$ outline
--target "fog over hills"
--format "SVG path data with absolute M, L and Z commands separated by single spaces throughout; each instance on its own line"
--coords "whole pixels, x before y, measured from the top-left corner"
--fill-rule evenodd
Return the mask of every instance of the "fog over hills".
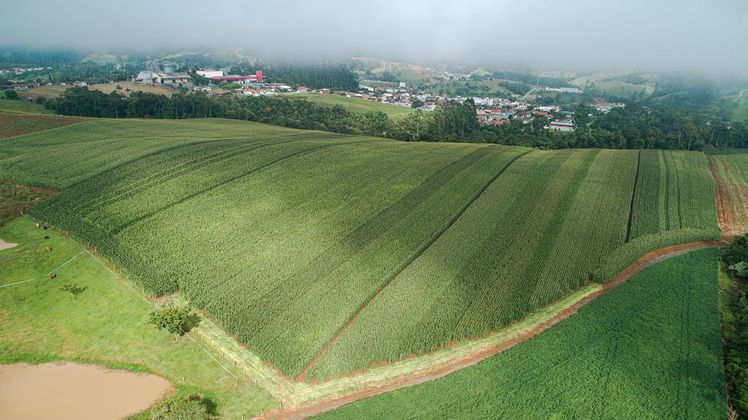
M 210 2 L 186 0 L 107 2 L 87 0 L 56 1 L 44 0 L 5 0 L 3 9 L 19 19 L 6 19 L 0 29 L 0 44 L 97 49 L 126 49 L 144 51 L 160 48 L 204 48 L 241 49 L 269 58 L 319 59 L 356 55 L 371 55 L 405 61 L 515 64 L 551 68 L 590 69 L 615 67 L 625 69 L 695 71 L 711 73 L 747 74 L 748 3 L 736 0 L 697 1 L 693 0 L 625 1 L 570 0 L 565 2 L 484 0 L 447 1 L 419 0 L 408 1 L 384 0 L 361 2 L 342 0 L 279 0 L 270 2 L 227 0 Z

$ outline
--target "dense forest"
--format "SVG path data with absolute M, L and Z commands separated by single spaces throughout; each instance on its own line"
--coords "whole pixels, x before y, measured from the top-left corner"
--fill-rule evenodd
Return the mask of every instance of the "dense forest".
M 479 127 L 474 104 L 470 99 L 463 103 L 451 102 L 431 112 L 418 111 L 403 119 L 391 120 L 383 113 L 352 114 L 341 106 L 329 107 L 315 104 L 306 100 L 275 97 L 262 97 L 210 96 L 200 93 L 178 92 L 169 97 L 150 93 L 134 92 L 128 97 L 115 93 L 107 94 L 82 88 L 70 88 L 60 97 L 47 103 L 49 108 L 63 115 L 122 118 L 127 117 L 150 118 L 200 118 L 219 117 L 254 121 L 295 128 L 323 130 L 337 133 L 374 135 L 409 141 L 438 141 L 481 142 L 530 146 L 540 148 L 572 148 L 576 147 L 685 149 L 700 150 L 707 147 L 726 148 L 748 148 L 748 129 L 740 123 L 727 123 L 671 107 L 634 104 L 605 113 L 599 113 L 585 105 L 577 105 L 574 120 L 577 127 L 576 132 L 562 133 L 546 129 L 547 120 L 540 118 L 528 124 L 517 121 L 495 127 Z
M 321 89 L 325 88 L 339 90 L 358 90 L 359 84 L 356 74 L 346 64 L 268 64 L 258 61 L 254 63 L 245 62 L 233 65 L 229 70 L 229 74 L 246 75 L 254 74 L 258 70 L 262 70 L 269 82 L 284 83 L 294 86 L 306 86 L 313 89 Z
M 723 309 L 723 340 L 725 348 L 725 368 L 731 403 L 739 418 L 748 418 L 748 300 L 746 296 L 748 289 L 748 237 L 744 236 L 736 239 L 730 247 L 722 250 L 722 261 L 732 279 L 732 286 L 723 290 L 727 299 L 727 307 Z

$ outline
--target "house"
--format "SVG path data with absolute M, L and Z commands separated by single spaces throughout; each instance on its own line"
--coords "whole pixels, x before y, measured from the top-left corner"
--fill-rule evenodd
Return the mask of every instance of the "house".
M 554 121 L 544 128 L 548 129 L 560 131 L 565 132 L 572 132 L 576 129 L 573 121 L 569 120 L 562 121 Z
M 263 71 L 259 70 L 253 75 L 246 76 L 238 75 L 224 75 L 209 77 L 212 80 L 221 83 L 230 83 L 234 82 L 242 84 L 255 83 L 263 83 Z
M 192 79 L 188 74 L 184 73 L 160 73 L 160 80 L 161 84 L 165 84 L 178 85 L 183 84 L 190 83 Z
M 31 83 L 16 83 L 9 85 L 15 90 L 28 90 L 38 86 L 37 84 Z
M 176 85 L 190 83 L 191 81 L 191 77 L 185 73 L 165 73 L 149 71 L 140 71 L 135 80 L 137 82 L 149 84 Z

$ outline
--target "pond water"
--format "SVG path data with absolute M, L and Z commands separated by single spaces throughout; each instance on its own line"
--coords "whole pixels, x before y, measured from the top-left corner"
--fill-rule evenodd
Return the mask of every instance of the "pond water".
M 144 410 L 174 392 L 173 386 L 166 380 L 158 376 L 111 369 L 93 365 L 87 365 L 65 362 L 57 362 L 38 365 L 30 365 L 23 363 L 8 365 L 0 365 L 0 419 L 13 419 L 17 420 L 36 419 L 119 419 Z

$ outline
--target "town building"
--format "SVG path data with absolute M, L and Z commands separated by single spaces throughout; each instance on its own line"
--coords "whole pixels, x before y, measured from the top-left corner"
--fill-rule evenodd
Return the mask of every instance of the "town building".
M 174 85 L 186 84 L 191 83 L 192 78 L 187 73 L 170 73 L 164 72 L 142 71 L 136 76 L 135 81 L 140 83 L 149 84 Z
M 200 70 L 196 71 L 196 74 L 207 78 L 219 77 L 224 76 L 224 72 L 219 70 Z
M 221 83 L 230 83 L 234 82 L 242 84 L 255 83 L 263 83 L 263 74 L 262 70 L 258 70 L 254 75 L 242 76 L 244 75 L 223 75 L 210 77 L 208 78 L 212 80 Z
M 547 129 L 555 130 L 565 132 L 572 132 L 576 129 L 573 121 L 569 120 L 565 120 L 563 121 L 554 121 L 550 123 L 546 128 Z

